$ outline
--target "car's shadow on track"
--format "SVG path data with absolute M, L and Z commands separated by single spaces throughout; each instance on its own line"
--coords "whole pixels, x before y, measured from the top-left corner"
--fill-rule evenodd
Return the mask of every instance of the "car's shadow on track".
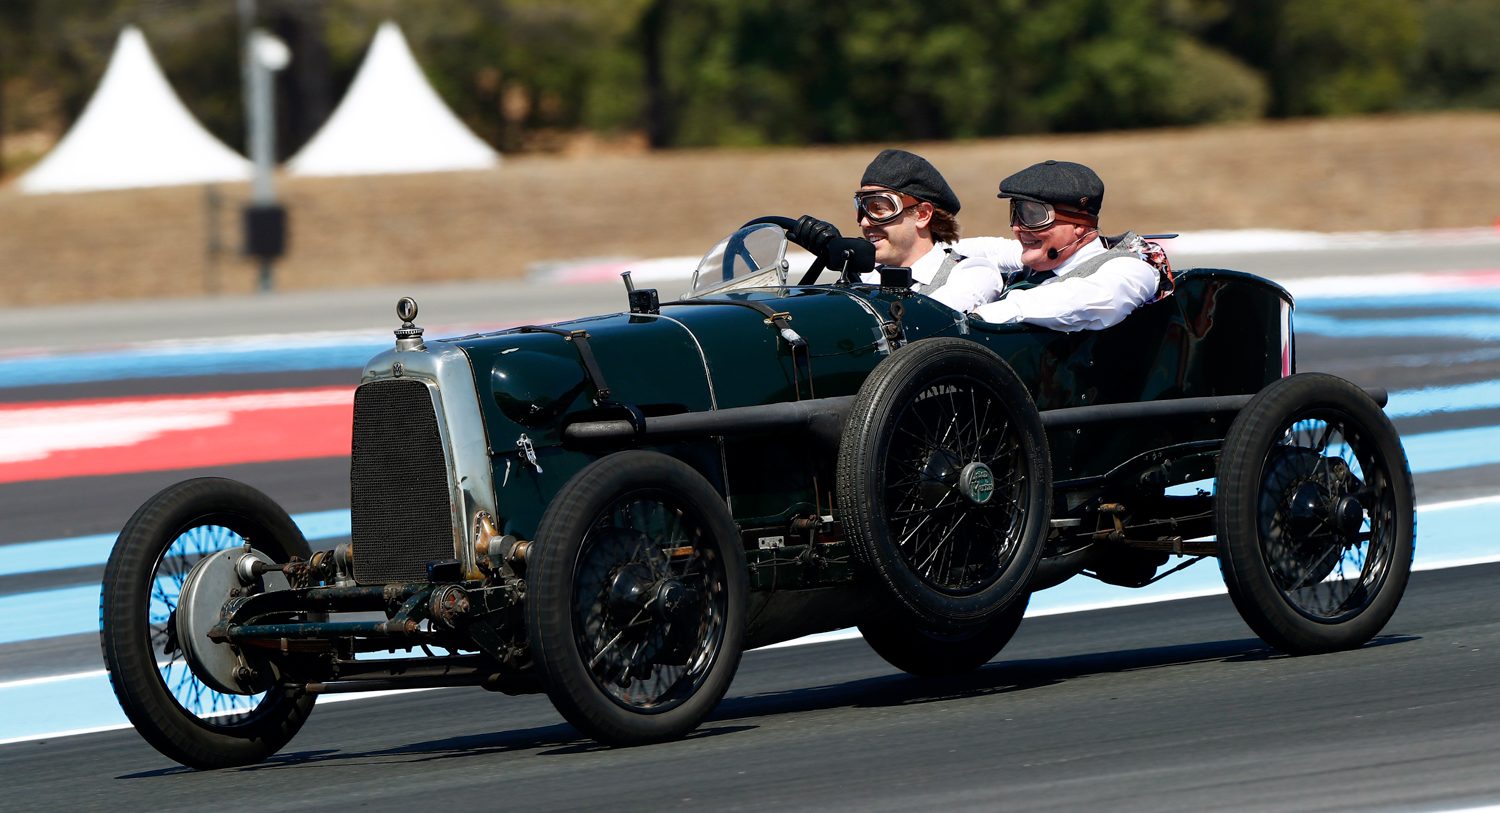
M 259 764 L 230 769 L 225 772 L 248 773 L 325 766 L 369 765 L 390 763 L 417 764 L 460 758 L 480 758 L 515 752 L 535 752 L 543 756 L 585 753 L 611 750 L 608 746 L 601 745 L 565 723 L 554 725 L 421 741 L 394 747 L 362 751 L 331 749 L 282 752 Z M 753 727 L 749 726 L 720 726 L 713 728 L 700 728 L 683 739 L 688 741 L 736 733 Z M 118 779 L 137 779 L 197 773 L 193 768 L 175 767 L 122 775 Z
M 561 723 L 557 725 L 473 735 L 457 736 L 416 742 L 394 747 L 363 751 L 330 749 L 282 752 L 259 764 L 225 770 L 240 773 L 249 773 L 307 767 L 378 763 L 391 761 L 420 763 L 463 757 L 479 757 L 518 751 L 527 751 L 554 746 L 580 749 L 592 744 L 569 725 Z M 120 779 L 135 779 L 195 772 L 186 766 L 124 775 Z
M 883 707 L 918 704 L 1034 690 L 1084 677 L 1204 663 L 1237 663 L 1258 662 L 1291 657 L 1270 648 L 1256 637 L 1176 646 L 1143 648 L 1044 659 L 998 660 L 974 672 L 948 677 L 923 677 L 898 673 L 814 687 L 730 698 L 723 701 L 705 724 L 843 707 Z M 1367 649 L 1418 640 L 1416 636 L 1386 635 L 1377 637 L 1361 648 Z
M 756 729 L 760 726 L 734 722 L 836 708 L 874 708 L 930 703 L 1035 690 L 1085 677 L 1209 663 L 1255 663 L 1292 657 L 1275 651 L 1255 637 L 1185 645 L 1111 651 L 1056 658 L 999 660 L 971 673 L 945 678 L 919 677 L 896 673 L 781 691 L 726 698 L 700 728 L 684 738 L 688 741 L 736 734 Z M 552 725 L 426 740 L 388 748 L 360 751 L 334 749 L 293 751 L 275 755 L 263 763 L 230 770 L 248 773 L 313 767 L 389 763 L 422 763 L 461 758 L 480 758 L 515 752 L 534 752 L 541 757 L 610 751 L 563 722 Z M 121 775 L 119 779 L 137 779 L 193 773 L 193 769 L 178 767 Z M 1416 635 L 1382 635 L 1362 647 L 1368 649 L 1419 640 Z

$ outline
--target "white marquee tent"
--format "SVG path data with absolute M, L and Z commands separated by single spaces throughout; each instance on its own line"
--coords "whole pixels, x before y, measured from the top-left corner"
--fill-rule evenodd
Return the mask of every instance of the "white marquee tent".
M 500 156 L 469 130 L 441 100 L 423 74 L 398 26 L 387 20 L 379 28 L 364 61 L 343 100 L 324 126 L 286 165 L 292 175 L 313 176 L 406 173 L 484 169 L 498 165 Z
M 48 193 L 249 180 L 252 165 L 205 130 L 177 97 L 153 57 L 141 31 L 133 26 L 124 28 L 98 88 L 81 115 L 56 147 L 17 181 L 22 193 Z

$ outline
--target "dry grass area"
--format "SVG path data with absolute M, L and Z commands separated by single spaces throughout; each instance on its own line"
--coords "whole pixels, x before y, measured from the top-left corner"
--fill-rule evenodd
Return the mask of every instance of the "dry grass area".
M 697 254 L 730 228 L 755 215 L 815 213 L 848 228 L 852 210 L 849 198 L 865 165 L 881 145 L 830 148 L 511 157 L 497 171 L 332 179 L 281 179 L 279 189 L 292 214 L 292 252 L 277 266 L 277 285 L 284 290 L 520 276 L 535 262 L 589 257 Z M 959 218 L 968 234 L 1000 233 L 1004 211 L 993 195 L 1000 176 L 1047 157 L 1079 161 L 1095 167 L 1107 183 L 1104 229 L 1156 231 L 1255 227 L 1325 231 L 1422 229 L 1487 226 L 1500 222 L 1500 112 L 1306 121 L 1097 135 L 1053 136 L 906 145 L 933 160 L 967 204 Z M 217 218 L 210 215 L 209 192 L 199 187 L 23 197 L 10 185 L 0 190 L 0 261 L 9 305 L 251 291 L 255 266 L 238 256 L 239 212 L 249 188 L 223 186 Z

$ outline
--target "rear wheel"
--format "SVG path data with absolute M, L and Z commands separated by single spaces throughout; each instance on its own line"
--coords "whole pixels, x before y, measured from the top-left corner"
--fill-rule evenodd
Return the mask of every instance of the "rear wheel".
M 1414 547 L 1415 521 L 1412 479 L 1398 435 L 1383 411 L 1362 391 L 1345 380 L 1322 374 L 1299 374 L 1275 382 L 1259 393 L 1234 421 L 1226 438 L 1219 469 L 1216 520 L 1222 574 L 1238 611 L 1256 633 L 1273 646 L 1296 655 L 1359 647 L 1379 632 L 1393 614 L 1408 582 Z
M 678 738 L 695 728 L 722 698 L 737 668 L 743 646 L 747 579 L 739 533 L 721 497 L 701 475 L 679 460 L 651 451 L 626 451 L 609 455 L 580 470 L 555 496 L 541 520 L 529 564 L 528 631 L 533 654 L 550 699 L 567 720 L 589 736 L 610 745 L 633 745 Z
M 201 478 L 172 485 L 145 502 L 121 531 L 106 568 L 101 596 L 101 643 L 112 686 L 123 710 L 142 736 L 163 754 L 183 764 L 202 770 L 257 763 L 281 749 L 303 725 L 315 702 L 315 696 L 277 685 L 268 666 L 260 663 L 257 694 L 220 692 L 224 681 L 202 678 L 190 668 L 185 643 L 179 639 L 179 598 L 194 566 L 207 558 L 248 545 L 264 559 L 286 563 L 292 556 L 309 557 L 307 542 L 285 511 L 261 492 L 229 479 Z
M 876 367 L 859 391 L 841 439 L 836 486 L 840 517 L 857 558 L 918 625 L 927 629 L 960 631 L 984 624 L 1014 602 L 1025 589 L 1037 564 L 1050 517 L 1050 461 L 1041 421 L 1029 394 L 1012 369 L 991 351 L 968 339 L 932 338 L 910 344 Z
M 972 628 L 947 631 L 929 629 L 902 616 L 888 616 L 859 623 L 859 630 L 872 649 L 891 665 L 908 673 L 923 676 L 950 676 L 975 670 L 992 660 L 1014 636 L 1022 620 L 1029 601 L 1029 594 L 1023 594 L 994 617 Z

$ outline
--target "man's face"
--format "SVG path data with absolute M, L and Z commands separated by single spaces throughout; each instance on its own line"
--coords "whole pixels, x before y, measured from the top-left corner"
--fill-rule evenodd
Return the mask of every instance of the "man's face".
M 1021 260 L 1025 266 L 1038 271 L 1050 271 L 1060 266 L 1085 243 L 1084 237 L 1093 229 L 1083 226 L 1061 221 L 1055 221 L 1042 230 L 1027 230 L 1016 224 L 1012 224 L 1013 231 L 1022 248 Z M 1056 257 L 1049 257 L 1048 250 L 1056 250 Z
M 932 209 L 931 205 L 897 193 L 903 204 L 902 212 L 891 221 L 877 224 L 865 215 L 857 213 L 858 221 L 863 236 L 874 245 L 876 261 L 884 265 L 909 266 L 931 249 L 930 240 L 924 240 L 919 232 L 930 222 Z M 883 187 L 868 185 L 860 187 L 859 191 L 889 191 Z

